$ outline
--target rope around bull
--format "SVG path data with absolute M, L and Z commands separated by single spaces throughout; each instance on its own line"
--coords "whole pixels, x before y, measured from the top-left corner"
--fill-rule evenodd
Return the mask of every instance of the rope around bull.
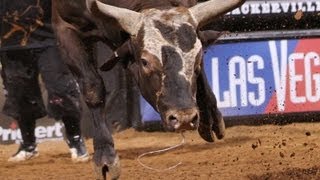
M 153 154 L 161 153 L 169 151 L 177 148 L 184 145 L 185 143 L 185 137 L 182 131 L 181 133 L 182 139 L 181 143 L 178 144 L 167 148 L 154 151 L 147 152 L 142 154 L 138 156 L 137 160 L 141 166 L 145 167 L 144 168 L 159 172 L 162 172 L 171 170 L 177 167 L 183 163 L 181 162 L 180 162 L 175 165 L 168 168 L 163 169 L 159 169 L 151 167 L 143 163 L 142 163 L 140 159 L 145 156 Z

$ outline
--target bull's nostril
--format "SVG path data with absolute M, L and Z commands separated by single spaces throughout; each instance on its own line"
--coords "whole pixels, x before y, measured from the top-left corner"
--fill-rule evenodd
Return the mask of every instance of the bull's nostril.
M 178 129 L 180 125 L 180 124 L 176 116 L 172 115 L 171 114 L 168 118 L 168 121 L 170 125 L 176 129 Z
M 175 126 L 178 121 L 178 120 L 174 115 L 170 115 L 168 118 L 168 122 L 173 126 Z
M 170 121 L 177 121 L 177 118 L 175 116 L 171 115 L 170 115 L 168 119 Z

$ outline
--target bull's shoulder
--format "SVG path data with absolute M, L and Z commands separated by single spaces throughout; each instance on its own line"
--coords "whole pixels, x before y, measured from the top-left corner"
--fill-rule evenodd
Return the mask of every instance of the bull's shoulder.
M 89 13 L 86 7 L 86 0 L 55 0 L 52 5 L 53 15 L 52 13 L 53 19 L 54 19 L 58 20 L 54 23 L 61 23 L 61 21 L 63 21 L 68 22 L 68 23 L 80 28 L 92 23 L 90 20 Z
M 55 0 L 55 2 L 53 8 L 58 12 L 60 16 L 65 17 L 76 16 L 80 16 L 84 14 L 87 11 L 85 2 L 87 1 L 85 0 Z

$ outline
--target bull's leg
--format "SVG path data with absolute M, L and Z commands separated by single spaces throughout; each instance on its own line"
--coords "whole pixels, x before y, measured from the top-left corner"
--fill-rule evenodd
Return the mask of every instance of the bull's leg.
M 62 26 L 56 26 L 56 33 L 58 38 L 60 49 L 64 58 L 72 71 L 77 77 L 86 103 L 91 113 L 94 126 L 94 135 L 93 139 L 94 149 L 94 156 L 93 158 L 96 169 L 100 171 L 107 170 L 113 179 L 117 179 L 120 174 L 119 160 L 114 148 L 114 144 L 111 132 L 108 127 L 104 112 L 104 107 L 105 91 L 102 79 L 98 74 L 96 68 L 91 60 L 85 45 L 82 42 L 76 32 L 71 29 L 66 28 Z
M 93 140 L 94 150 L 94 154 L 93 158 L 95 165 L 95 169 L 97 173 L 99 179 L 105 179 L 106 172 L 110 172 L 109 173 L 113 180 L 118 178 L 120 174 L 120 164 L 119 159 L 114 148 L 114 144 L 109 123 L 106 121 L 104 109 L 104 101 L 105 97 L 103 83 L 99 76 L 95 72 L 96 76 L 93 80 L 92 78 L 90 83 L 86 81 L 82 83 L 82 89 L 84 98 L 87 105 L 91 113 L 93 122 L 94 131 Z
M 205 140 L 209 142 L 214 142 L 214 137 L 213 132 L 214 132 L 218 139 L 222 139 L 224 137 L 225 133 L 225 126 L 224 121 L 222 115 L 217 106 L 217 102 L 215 96 L 212 91 L 208 83 L 204 70 L 203 69 L 197 80 L 197 103 L 199 107 L 200 113 L 200 122 L 199 126 L 198 131 L 201 137 Z

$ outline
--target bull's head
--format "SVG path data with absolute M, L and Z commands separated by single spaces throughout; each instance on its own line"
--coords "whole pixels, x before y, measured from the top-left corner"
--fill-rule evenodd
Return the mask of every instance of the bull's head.
M 240 5 L 244 0 L 211 0 L 197 5 L 190 8 L 178 7 L 167 9 L 148 9 L 141 12 L 137 12 L 104 4 L 96 0 L 97 6 L 101 12 L 108 16 L 115 18 L 122 28 L 131 35 L 129 46 L 127 46 L 133 54 L 134 62 L 128 67 L 133 73 L 143 96 L 160 114 L 164 123 L 167 128 L 175 130 L 184 130 L 197 129 L 199 122 L 200 114 L 197 103 L 197 79 L 202 70 L 202 58 L 203 54 L 201 41 L 197 33 L 198 28 L 216 17 L 225 13 Z

